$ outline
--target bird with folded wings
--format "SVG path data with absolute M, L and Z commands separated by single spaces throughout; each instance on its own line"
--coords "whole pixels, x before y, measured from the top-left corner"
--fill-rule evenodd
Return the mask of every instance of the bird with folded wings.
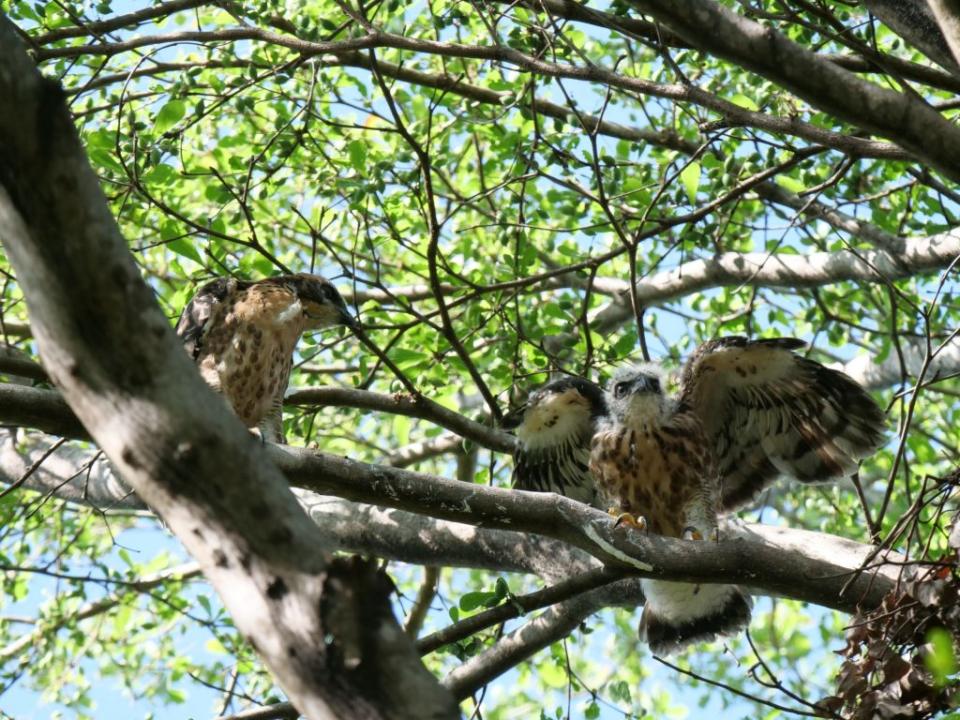
M 602 389 L 590 381 L 577 377 L 564 377 L 552 381 L 534 391 L 524 404 L 507 414 L 501 424 L 504 429 L 515 432 L 517 443 L 514 455 L 513 484 L 517 489 L 556 493 L 600 508 L 602 502 L 589 469 L 590 445 L 597 420 L 606 415 L 606 403 Z
M 678 397 L 667 397 L 659 370 L 651 364 L 619 369 L 609 382 L 603 400 L 568 379 L 563 393 L 550 392 L 553 382 L 533 394 L 519 414 L 514 472 L 517 487 L 568 493 L 569 483 L 547 482 L 579 467 L 567 459 L 589 453 L 589 470 L 577 476 L 577 499 L 590 499 L 591 491 L 606 499 L 617 514 L 650 531 L 672 537 L 717 538 L 717 513 L 747 504 L 781 474 L 806 482 L 821 482 L 849 475 L 883 440 L 883 413 L 862 387 L 848 376 L 794 353 L 806 343 L 788 338 L 752 340 L 730 337 L 706 342 L 695 351 L 683 369 Z M 748 598 L 735 586 L 690 584 L 645 580 L 646 603 L 640 630 L 656 654 L 666 653 L 690 643 L 737 630 L 749 622 L 750 608 Z M 537 459 L 535 481 L 531 481 L 531 457 Z
M 259 428 L 264 439 L 282 439 L 280 412 L 292 365 L 295 347 L 304 331 L 342 325 L 355 330 L 359 327 L 336 288 L 324 277 L 302 273 L 272 277 L 254 283 L 233 278 L 219 278 L 202 286 L 185 307 L 176 326 L 176 331 L 189 355 L 194 359 L 204 380 L 223 395 L 247 427 Z

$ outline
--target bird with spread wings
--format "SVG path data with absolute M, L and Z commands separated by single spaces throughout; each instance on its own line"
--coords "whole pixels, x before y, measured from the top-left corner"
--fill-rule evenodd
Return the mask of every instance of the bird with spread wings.
M 637 525 L 666 536 L 696 539 L 717 538 L 718 510 L 736 507 L 754 496 L 782 473 L 804 482 L 820 482 L 852 473 L 860 459 L 881 445 L 884 413 L 857 383 L 844 374 L 793 353 L 806 344 L 790 338 L 752 340 L 732 336 L 707 342 L 698 348 L 683 369 L 679 398 L 666 397 L 659 372 L 653 366 L 623 367 L 613 375 L 607 389 L 608 417 L 602 420 L 593 439 L 590 466 L 598 486 Z M 643 583 L 646 600 L 640 630 L 655 654 L 669 653 L 689 643 L 738 630 L 750 622 L 750 602 L 739 588 L 729 585 L 700 585 L 647 579 Z
M 731 336 L 702 344 L 691 356 L 682 373 L 678 398 L 667 398 L 659 371 L 651 365 L 618 370 L 608 385 L 605 399 L 596 397 L 596 385 L 571 378 L 553 382 L 536 391 L 514 418 L 518 440 L 513 473 L 517 488 L 559 492 L 586 501 L 597 495 L 650 531 L 674 537 L 717 538 L 717 512 L 734 509 L 750 501 L 782 474 L 806 482 L 821 482 L 846 476 L 883 441 L 883 412 L 857 383 L 845 375 L 794 353 L 806 343 L 788 338 L 753 340 Z M 737 587 L 718 585 L 703 586 L 645 580 L 647 601 L 640 629 L 656 654 L 667 653 L 692 642 L 739 629 L 749 621 L 749 601 Z M 589 454 L 589 470 L 582 472 L 576 460 Z
M 324 277 L 302 273 L 272 277 L 254 283 L 230 278 L 219 278 L 202 286 L 185 307 L 176 326 L 176 331 L 189 355 L 194 359 L 205 381 L 223 395 L 247 427 L 259 428 L 264 439 L 282 440 L 280 412 L 292 365 L 294 349 L 304 331 L 342 325 L 355 329 L 359 327 L 336 288 Z

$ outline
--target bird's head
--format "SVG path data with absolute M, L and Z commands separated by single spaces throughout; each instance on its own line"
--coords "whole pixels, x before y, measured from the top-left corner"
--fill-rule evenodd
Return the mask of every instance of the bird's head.
M 292 276 L 291 283 L 303 307 L 303 311 L 306 317 L 306 328 L 313 330 L 340 325 L 346 326 L 352 330 L 359 330 L 359 323 L 350 312 L 342 297 L 333 284 L 324 278 L 316 275 L 302 273 Z
M 606 414 L 606 407 L 602 391 L 596 384 L 581 378 L 565 377 L 551 382 L 534 391 L 523 405 L 503 417 L 502 428 L 514 431 L 521 443 L 529 450 L 560 444 L 575 438 L 581 438 L 591 432 L 594 420 Z
M 623 367 L 616 371 L 607 385 L 606 398 L 610 413 L 619 423 L 633 427 L 639 427 L 660 421 L 668 409 L 668 401 L 663 390 L 662 375 L 658 367 L 652 364 L 642 365 Z

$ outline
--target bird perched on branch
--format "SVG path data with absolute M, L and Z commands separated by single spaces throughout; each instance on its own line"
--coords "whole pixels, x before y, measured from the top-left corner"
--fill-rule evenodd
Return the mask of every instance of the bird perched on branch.
M 702 344 L 693 355 L 682 372 L 679 399 L 667 398 L 658 369 L 651 365 L 623 368 L 612 376 L 606 395 L 609 415 L 600 421 L 593 439 L 590 467 L 600 492 L 610 498 L 628 523 L 666 536 L 698 540 L 718 539 L 718 510 L 734 507 L 754 496 L 781 473 L 809 483 L 843 476 L 856 468 L 856 462 L 881 444 L 883 413 L 864 390 L 847 376 L 791 352 L 805 345 L 796 339 L 751 340 L 732 336 Z M 646 600 L 640 631 L 656 654 L 668 653 L 689 643 L 738 630 L 750 621 L 750 602 L 738 587 L 727 585 L 700 585 L 652 580 L 643 581 Z
M 205 381 L 224 396 L 247 427 L 260 427 L 263 438 L 276 439 L 281 436 L 280 412 L 292 365 L 294 349 L 304 331 L 342 325 L 355 330 L 359 327 L 336 288 L 323 277 L 302 273 L 274 277 L 254 282 L 225 278 L 216 279 L 201 287 L 183 310 L 176 327 L 185 349 L 196 362 Z
M 525 404 L 505 416 L 501 424 L 505 429 L 514 430 L 518 441 L 514 457 L 513 483 L 516 488 L 533 491 L 554 492 L 588 504 L 599 506 L 603 504 L 597 495 L 596 486 L 589 470 L 590 443 L 594 432 L 596 420 L 607 413 L 602 390 L 595 384 L 582 378 L 565 377 L 548 383 L 532 393 Z

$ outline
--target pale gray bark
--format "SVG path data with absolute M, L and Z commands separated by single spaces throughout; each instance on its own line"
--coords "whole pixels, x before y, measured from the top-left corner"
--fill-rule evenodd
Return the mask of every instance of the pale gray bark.
M 818 109 L 887 138 L 955 181 L 960 179 L 960 130 L 919 98 L 885 88 L 860 78 L 797 44 L 772 28 L 763 26 L 711 0 L 630 0 L 631 6 L 663 23 L 685 41 L 713 56 L 726 59 L 755 72 L 791 91 Z
M 917 379 L 924 365 L 928 350 L 925 342 L 918 339 L 901 339 L 901 354 L 893 348 L 882 362 L 870 356 L 861 356 L 843 364 L 835 364 L 834 367 L 842 370 L 868 389 L 880 389 L 903 382 L 910 383 Z M 929 365 L 925 374 L 925 383 L 950 376 L 960 372 L 960 339 L 955 338 L 943 344 L 936 340 L 931 341 Z
M 387 557 L 423 564 L 456 564 L 532 572 L 552 583 L 604 563 L 642 575 L 703 582 L 736 582 L 769 593 L 800 599 L 851 612 L 859 604 L 877 604 L 897 575 L 896 568 L 882 565 L 862 574 L 844 589 L 851 572 L 871 553 L 872 547 L 821 533 L 734 523 L 723 535 L 730 543 L 691 543 L 653 536 L 642 536 L 616 529 L 606 514 L 559 496 L 486 487 L 398 469 L 365 464 L 300 448 L 266 446 L 269 454 L 293 484 L 321 495 L 330 495 L 380 507 L 355 506 L 311 495 L 301 495 L 313 518 L 325 526 L 318 538 L 346 551 L 363 549 Z M 0 446 L 5 469 L 17 470 L 33 459 L 7 460 L 12 450 Z M 448 523 L 415 521 L 410 513 L 433 516 Z M 47 447 L 42 443 L 33 448 L 34 458 Z M 37 477 L 52 482 L 41 471 Z
M 960 67 L 940 27 L 935 12 L 937 0 L 865 0 L 866 6 L 878 19 L 903 38 L 914 47 L 955 75 L 960 75 Z
M 525 532 L 531 522 L 522 505 L 565 506 L 577 517 L 595 518 L 610 526 L 610 520 L 591 510 L 552 496 L 520 493 L 519 507 L 497 509 L 504 492 L 474 486 L 465 489 L 477 513 L 470 521 L 483 522 L 491 504 L 502 517 L 502 523 L 517 530 L 499 530 L 436 519 L 390 507 L 366 505 L 297 489 L 300 501 L 321 529 L 328 547 L 420 564 L 436 564 L 533 573 L 553 584 L 600 566 L 599 560 L 561 540 Z M 899 555 L 882 556 L 842 593 L 843 585 L 870 557 L 874 548 L 842 538 L 803 530 L 748 524 L 729 518 L 724 530 L 724 543 L 714 549 L 732 550 L 740 560 L 720 561 L 723 575 L 735 576 L 754 593 L 799 596 L 852 612 L 857 606 L 874 604 L 897 581 L 899 567 L 885 564 L 884 557 L 899 560 Z M 610 605 L 641 605 L 642 593 L 635 580 L 625 580 L 607 587 L 583 593 L 547 609 L 453 672 L 443 683 L 459 698 L 465 697 L 493 678 L 569 632 L 594 611 Z M 76 472 L 87 464 L 93 452 L 61 447 L 31 480 L 32 487 L 60 493 L 80 482 Z M 52 439 L 39 435 L 18 450 L 9 439 L 0 445 L 0 482 L 8 483 L 51 447 Z M 652 569 L 657 562 L 656 572 L 670 572 L 670 565 L 680 559 L 676 550 L 650 548 L 640 553 L 634 543 L 623 544 L 599 527 L 593 534 L 608 553 L 628 552 Z M 346 484 L 364 484 L 357 475 L 368 473 L 366 480 L 380 484 L 384 502 L 413 507 L 409 492 L 398 492 L 390 472 L 385 476 L 376 467 L 353 463 L 354 478 Z M 436 503 L 458 505 L 438 487 L 420 493 L 419 513 L 450 514 Z M 717 573 L 701 571 L 718 565 L 712 554 L 695 562 L 698 576 L 715 580 Z M 299 453 L 280 447 L 270 450 L 291 455 L 284 463 L 289 475 L 300 475 L 306 470 L 291 471 Z M 97 483 L 100 492 L 126 493 L 119 484 Z M 422 484 L 444 486 L 448 481 L 421 475 L 415 478 Z M 786 569 L 778 582 L 770 583 L 770 566 Z M 75 490 L 66 495 L 69 499 L 92 501 Z M 817 578 L 832 586 L 832 592 L 817 587 Z M 555 535 L 564 535 L 562 528 L 550 528 Z M 630 566 L 629 556 L 624 555 L 620 564 Z M 680 543 L 680 551 L 693 545 Z
M 297 707 L 312 718 L 450 718 L 459 715 L 454 701 L 416 659 L 414 648 L 391 616 L 384 579 L 365 565 L 328 563 L 318 528 L 300 508 L 281 474 L 221 399 L 205 385 L 184 353 L 131 258 L 80 145 L 58 84 L 41 78 L 9 21 L 0 15 L 0 191 L 0 236 L 27 302 L 33 330 L 45 368 L 72 409 L 124 479 L 160 515 L 197 562 L 240 628 Z
M 694 292 L 710 288 L 740 285 L 791 288 L 813 287 L 843 281 L 884 282 L 947 268 L 960 254 L 960 230 L 954 229 L 936 236 L 900 239 L 898 244 L 887 249 L 828 252 L 795 255 L 764 253 L 727 253 L 683 263 L 675 269 L 663 271 L 637 281 L 636 291 L 637 301 L 645 306 L 660 304 Z M 629 283 L 623 281 L 621 296 L 594 313 L 593 322 L 598 331 L 608 333 L 635 317 L 630 306 Z
M 929 6 L 944 41 L 949 50 L 950 58 L 953 62 L 952 70 L 960 76 L 960 2 L 956 0 L 927 0 Z

